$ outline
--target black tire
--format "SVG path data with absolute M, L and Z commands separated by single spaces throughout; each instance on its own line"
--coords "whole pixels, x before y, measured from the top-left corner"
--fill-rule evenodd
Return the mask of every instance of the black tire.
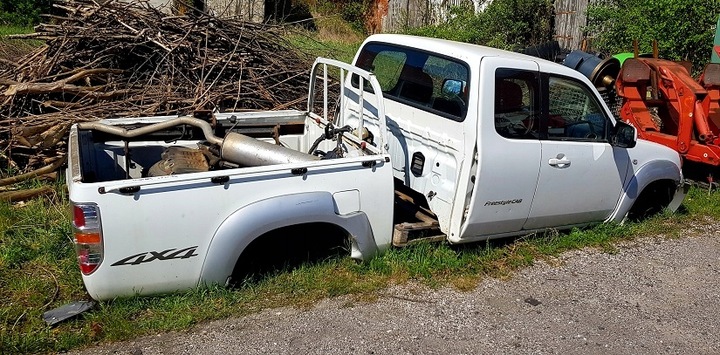
M 669 184 L 663 181 L 659 181 L 651 184 L 643 190 L 627 214 L 627 219 L 633 221 L 638 221 L 646 219 L 661 212 L 670 204 L 673 194 L 673 187 Z

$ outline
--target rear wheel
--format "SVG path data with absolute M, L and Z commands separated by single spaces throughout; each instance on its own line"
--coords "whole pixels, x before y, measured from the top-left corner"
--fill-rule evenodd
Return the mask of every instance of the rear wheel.
M 247 246 L 236 263 L 230 283 L 233 287 L 247 281 L 254 282 L 279 271 L 292 270 L 304 264 L 311 264 L 333 259 L 350 256 L 349 234 L 343 229 L 335 225 L 324 223 L 306 223 L 308 224 L 294 225 L 280 228 L 267 233 L 257 238 Z

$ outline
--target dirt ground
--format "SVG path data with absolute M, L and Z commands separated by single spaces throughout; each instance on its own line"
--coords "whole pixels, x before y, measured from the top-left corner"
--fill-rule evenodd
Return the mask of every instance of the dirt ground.
M 12 69 L 19 59 L 35 50 L 38 46 L 38 44 L 32 42 L 20 40 L 8 40 L 0 39 L 0 70 L 8 69 Z
M 348 297 L 328 299 L 308 310 L 289 308 L 271 309 L 247 317 L 217 321 L 197 326 L 189 331 L 165 333 L 124 342 L 101 345 L 73 353 L 80 354 L 296 354 L 476 354 L 480 353 L 643 354 L 720 354 L 720 256 L 719 223 L 703 227 L 698 236 L 674 240 L 646 239 L 621 246 L 617 253 L 610 254 L 589 250 L 566 253 L 550 265 L 542 262 L 521 271 L 509 280 L 487 279 L 471 292 L 461 292 L 447 288 L 433 290 L 416 284 L 389 288 L 376 302 L 359 303 Z

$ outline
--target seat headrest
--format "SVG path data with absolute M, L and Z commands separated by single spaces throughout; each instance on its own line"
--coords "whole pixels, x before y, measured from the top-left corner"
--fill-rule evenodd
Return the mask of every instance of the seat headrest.
M 519 84 L 506 80 L 496 80 L 495 97 L 495 113 L 502 113 L 521 111 L 523 107 L 523 100 L 522 89 Z
M 403 81 L 399 96 L 402 98 L 422 103 L 429 104 L 433 93 L 433 81 L 430 75 L 417 68 L 404 71 L 402 79 Z

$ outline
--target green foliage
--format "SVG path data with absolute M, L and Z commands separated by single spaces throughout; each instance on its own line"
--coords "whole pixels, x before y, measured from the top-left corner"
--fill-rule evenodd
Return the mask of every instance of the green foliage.
M 287 37 L 291 44 L 296 48 L 312 57 L 324 57 L 339 60 L 347 63 L 351 62 L 360 45 L 360 42 L 350 42 L 338 40 L 326 40 L 321 41 L 315 38 L 308 32 L 297 32 Z
M 318 18 L 326 17 L 337 16 L 352 27 L 356 31 L 365 34 L 367 31 L 365 23 L 371 2 L 370 0 L 320 0 L 313 3 L 311 10 Z
M 365 24 L 365 20 L 369 5 L 371 1 L 363 0 L 350 0 L 340 6 L 340 11 L 342 19 L 350 23 L 353 28 L 357 31 L 364 33 L 366 33 Z
M 48 13 L 51 7 L 52 0 L 0 0 L 0 24 L 8 25 L 29 26 L 39 23 L 40 19 L 40 14 L 44 13 Z
M 638 39 L 641 52 L 652 53 L 652 40 L 657 39 L 660 57 L 673 60 L 688 60 L 692 62 L 695 70 L 700 70 L 710 59 L 715 28 L 720 12 L 720 1 L 674 0 L 659 0 L 655 1 L 637 0 L 605 0 L 589 7 L 587 33 L 592 39 L 592 45 L 595 50 L 608 54 L 632 51 L 633 39 Z
M 459 7 L 451 8 L 446 22 L 439 25 L 407 30 L 405 32 L 412 34 L 449 39 L 464 42 L 486 45 L 503 49 L 522 48 L 546 42 L 552 39 L 553 4 L 551 0 L 493 0 L 483 11 L 476 14 L 471 7 Z

